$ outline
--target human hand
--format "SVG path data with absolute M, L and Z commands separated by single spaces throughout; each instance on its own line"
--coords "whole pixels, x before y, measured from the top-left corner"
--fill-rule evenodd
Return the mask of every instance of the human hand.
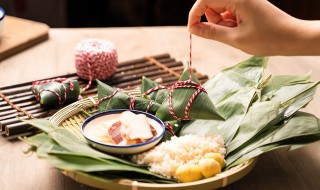
M 191 33 L 201 37 L 216 40 L 230 45 L 247 53 L 258 55 L 291 55 L 320 54 L 319 50 L 316 51 L 311 47 L 320 45 L 312 42 L 312 38 L 316 38 L 316 41 L 319 41 L 318 35 L 313 35 L 312 32 L 316 30 L 319 34 L 319 23 L 313 23 L 317 27 L 310 27 L 310 22 L 297 19 L 285 13 L 270 3 L 266 0 L 197 0 L 189 13 L 188 28 Z M 209 22 L 201 22 L 200 19 L 204 13 Z

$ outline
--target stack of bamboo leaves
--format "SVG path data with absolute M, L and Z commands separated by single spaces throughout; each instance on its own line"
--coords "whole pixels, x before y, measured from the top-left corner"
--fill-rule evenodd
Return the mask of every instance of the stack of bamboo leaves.
M 313 99 L 319 81 L 315 82 L 310 82 L 310 75 L 302 76 L 270 76 L 263 80 L 263 74 L 267 64 L 267 58 L 257 57 L 253 57 L 243 62 L 222 71 L 215 76 L 204 85 L 208 92 L 210 98 L 214 102 L 218 112 L 222 117 L 227 118 L 223 121 L 219 120 L 196 120 L 185 125 L 181 130 L 180 135 L 190 134 L 196 134 L 200 135 L 213 133 L 221 135 L 225 140 L 227 149 L 226 164 L 226 170 L 249 159 L 257 156 L 263 153 L 282 147 L 287 147 L 291 150 L 319 140 L 320 140 L 320 130 L 319 119 L 314 115 L 298 111 L 300 109 L 304 107 Z
M 173 119 L 168 112 L 168 103 L 166 99 L 169 92 L 165 89 L 156 91 L 144 97 L 136 98 L 136 106 L 144 111 L 152 99 L 155 103 L 150 107 L 150 112 L 158 116 L 165 121 L 180 125 L 174 129 L 177 135 L 193 134 L 198 135 L 219 134 L 224 138 L 227 150 L 226 163 L 226 170 L 261 154 L 281 147 L 298 148 L 307 144 L 320 140 L 320 129 L 319 120 L 316 116 L 298 111 L 309 103 L 315 94 L 318 82 L 311 82 L 309 74 L 305 76 L 270 76 L 265 79 L 263 75 L 267 65 L 267 58 L 259 57 L 253 57 L 247 60 L 220 72 L 204 84 L 207 94 L 203 94 L 191 107 L 190 115 L 194 120 L 190 122 L 181 122 Z M 40 129 L 45 133 L 22 139 L 31 145 L 32 150 L 37 152 L 38 156 L 47 160 L 55 167 L 64 170 L 82 172 L 89 176 L 102 178 L 106 180 L 111 180 L 131 177 L 126 175 L 128 170 L 136 173 L 134 180 L 157 183 L 171 183 L 175 182 L 148 171 L 145 167 L 134 164 L 122 157 L 116 157 L 98 152 L 72 133 L 65 129 L 59 127 L 46 120 L 28 120 L 29 123 Z M 130 97 L 122 92 L 116 94 L 113 98 L 101 103 L 100 111 L 107 109 L 128 108 L 130 104 Z M 172 96 L 182 106 L 174 107 L 177 115 L 183 116 L 185 105 L 196 89 L 178 89 Z M 99 82 L 99 93 L 100 99 L 113 93 L 115 89 L 109 86 Z M 142 81 L 142 93 L 159 85 L 145 77 Z M 207 116 L 200 115 L 203 105 L 211 105 L 205 107 Z M 180 80 L 189 78 L 188 72 L 184 72 Z M 194 76 L 193 82 L 198 82 Z

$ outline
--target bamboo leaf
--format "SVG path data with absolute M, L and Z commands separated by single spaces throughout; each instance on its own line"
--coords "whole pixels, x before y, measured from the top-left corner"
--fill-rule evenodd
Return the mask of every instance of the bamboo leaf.
M 164 178 L 165 177 L 150 172 L 144 168 L 135 164 L 126 164 L 122 162 L 118 162 L 118 160 L 112 159 L 101 159 L 93 155 L 89 155 L 84 153 L 80 151 L 69 150 L 56 143 L 50 139 L 44 142 L 37 148 L 37 153 L 39 157 L 44 158 L 50 162 L 54 167 L 65 170 L 80 171 L 88 172 L 107 171 L 131 171 L 146 174 L 160 178 Z
M 320 140 L 320 136 L 311 136 L 309 137 L 305 137 L 302 139 L 297 139 L 294 141 L 292 141 L 277 143 L 268 144 L 257 148 L 243 155 L 237 160 L 234 163 L 230 164 L 227 161 L 227 165 L 228 164 L 226 168 L 227 170 L 250 159 L 258 156 L 264 153 L 278 149 L 283 148 L 289 148 L 293 146 L 298 146 L 295 148 L 300 148 L 309 144 L 312 143 L 316 142 Z
M 93 158 L 102 158 L 116 161 L 131 165 L 137 165 L 133 163 L 117 157 L 102 153 L 90 147 L 88 144 L 81 140 L 71 132 L 70 131 L 63 128 L 52 131 L 52 132 L 49 133 L 50 137 L 60 145 L 70 151 L 84 155 L 86 155 Z
M 255 88 L 261 81 L 262 83 L 263 74 L 267 65 L 268 58 L 254 56 L 234 66 L 228 68 L 218 73 L 211 79 L 207 81 L 204 85 L 207 91 L 209 96 L 213 102 L 217 102 L 222 99 L 229 94 L 237 91 L 244 87 L 251 87 Z
M 232 151 L 233 151 L 241 146 L 243 146 L 247 143 L 258 134 L 259 134 L 265 130 L 266 130 L 267 126 L 271 123 L 275 124 L 279 122 L 279 114 L 280 102 L 276 101 L 269 101 L 267 102 L 258 102 L 252 105 L 249 110 L 239 128 L 234 138 L 228 146 L 227 150 L 229 155 Z
M 129 109 L 130 107 L 130 101 L 131 97 L 127 94 L 121 91 L 119 91 L 112 97 L 101 102 L 99 106 L 99 112 L 103 111 L 115 109 Z M 115 89 L 108 85 L 98 80 L 97 79 L 98 87 L 98 99 L 100 100 L 105 97 L 108 96 L 112 95 L 115 91 Z M 140 97 L 134 97 L 134 109 L 142 111 L 146 111 L 149 104 L 150 104 L 150 100 L 145 99 Z M 150 107 L 148 111 L 149 113 L 153 114 L 157 111 L 160 106 L 160 104 L 156 102 L 154 102 Z
M 147 95 L 148 97 L 149 98 L 160 104 L 164 103 L 163 102 L 167 97 L 169 93 L 169 90 L 167 89 L 159 89 L 161 90 L 154 91 Z M 143 94 L 147 91 L 155 87 L 159 86 L 159 84 L 146 77 L 143 76 L 142 78 L 141 87 L 141 94 Z
M 251 125 L 256 127 L 256 130 L 252 129 L 252 127 L 244 130 L 240 127 L 237 134 L 228 147 L 228 154 L 234 154 L 233 151 L 240 151 L 238 149 L 243 150 L 243 147 L 245 147 L 249 144 L 254 145 L 255 143 L 253 136 L 249 136 L 246 134 L 246 130 L 250 130 L 257 131 L 256 136 L 259 136 L 262 131 L 263 133 L 265 129 L 272 128 L 272 126 L 285 119 L 288 118 L 297 111 L 309 103 L 313 98 L 316 91 L 316 88 L 319 82 L 313 83 L 300 83 L 300 81 L 296 84 L 291 83 L 289 86 L 284 86 L 279 89 L 275 91 L 271 101 L 281 101 L 281 106 L 280 104 L 279 110 L 277 114 L 277 118 L 264 123 L 263 120 L 260 121 L 259 116 L 252 116 L 257 118 L 255 120 L 260 122 L 257 126 L 253 121 Z M 253 112 L 260 112 L 262 109 L 257 109 L 253 106 L 249 109 Z M 248 112 L 246 118 L 251 117 Z M 266 110 L 269 108 L 261 108 Z M 261 136 L 260 139 L 264 139 Z M 242 138 L 244 140 L 238 140 Z
M 251 102 L 251 99 L 254 95 L 256 91 L 254 88 L 247 87 L 239 90 L 222 101 L 216 104 L 218 110 L 226 119 L 225 121 L 217 120 L 209 120 L 211 121 L 203 120 L 196 120 L 188 123 L 183 126 L 179 134 L 179 135 L 194 134 L 198 135 L 203 136 L 211 134 L 218 134 L 222 136 L 225 141 L 227 147 L 233 137 L 242 121 L 244 116 L 246 113 L 249 106 Z
M 161 179 L 165 179 L 165 177 L 152 173 L 147 170 L 143 166 L 139 166 L 135 164 L 126 164 L 123 162 L 117 162 L 120 161 L 113 158 L 102 156 L 107 159 L 102 159 L 94 155 L 91 155 L 84 151 L 78 151 L 78 149 L 74 149 L 70 150 L 65 148 L 54 141 L 46 134 L 42 134 L 35 138 L 35 137 L 28 141 L 40 140 L 41 142 L 37 149 L 37 153 L 40 158 L 44 158 L 51 163 L 54 167 L 65 170 L 80 171 L 86 172 L 109 171 L 128 171 L 135 172 L 152 176 L 157 177 Z M 56 130 L 51 132 L 55 132 L 60 130 Z M 85 147 L 82 144 L 81 147 Z M 77 146 L 72 148 L 78 148 Z M 70 139 L 73 141 L 75 139 Z
M 70 151 L 91 157 L 98 158 L 102 158 L 116 161 L 131 165 L 137 165 L 133 163 L 117 157 L 102 153 L 96 150 L 91 147 L 85 142 L 80 139 L 74 134 L 68 130 L 63 128 L 58 127 L 53 124 L 49 121 L 44 119 L 34 119 L 32 120 L 26 120 L 28 123 L 36 127 L 45 132 L 58 144 L 62 147 Z
M 266 98 L 271 96 L 272 98 L 272 93 L 278 90 L 284 86 L 289 86 L 295 84 L 302 84 L 309 83 L 310 81 L 310 73 L 307 74 L 303 76 L 299 76 L 283 75 L 276 76 L 272 77 L 268 84 L 263 88 L 262 93 L 265 97 L 265 101 L 266 99 Z
M 81 91 L 79 84 L 77 80 L 73 80 L 72 83 L 74 87 L 75 88 L 71 89 L 70 86 L 69 82 L 62 83 L 56 82 L 51 82 L 38 85 L 36 85 L 33 91 L 35 95 L 39 95 L 38 94 L 41 90 L 45 90 L 40 93 L 40 104 L 46 106 L 54 106 L 59 105 L 59 100 L 57 94 L 59 95 L 62 101 L 68 102 L 72 102 L 77 101 Z M 66 100 L 65 97 L 65 90 L 66 92 Z M 53 93 L 54 90 L 56 94 Z
M 216 110 L 215 106 L 205 92 L 200 92 L 195 98 L 189 110 L 189 118 L 194 119 L 212 119 L 223 120 L 223 119 Z M 172 102 L 173 112 L 180 118 L 185 118 L 185 110 L 192 96 L 193 96 L 197 89 L 193 88 L 184 87 L 182 88 L 178 88 L 173 90 L 172 95 Z M 172 115 L 169 108 L 169 99 L 165 100 L 156 113 L 156 116 L 162 120 L 167 121 L 173 120 L 175 119 Z M 180 78 L 179 81 L 187 81 L 190 75 L 189 70 L 185 69 Z M 200 84 L 197 78 L 192 73 L 192 81 L 195 83 Z
M 58 128 L 59 127 L 53 124 L 53 123 L 46 119 L 34 119 L 30 120 L 22 120 L 22 121 L 27 123 L 37 128 L 46 133 L 50 133 L 49 132 L 54 130 Z
M 29 137 L 19 137 L 19 139 L 27 143 L 32 146 L 38 147 L 44 142 L 50 139 L 50 137 L 46 134 L 44 133 L 40 133 Z
M 297 144 L 300 148 L 307 143 L 301 144 L 301 140 L 306 139 L 310 139 L 310 143 L 320 139 L 320 130 L 319 119 L 315 116 L 311 114 L 299 112 L 295 114 L 289 119 L 277 125 L 270 127 L 263 133 L 257 136 L 252 140 L 246 146 L 242 146 L 240 150 L 235 153 L 227 155 L 226 159 L 227 161 L 227 165 L 236 165 L 233 163 L 240 163 L 239 159 L 241 158 L 241 162 L 244 158 L 248 159 L 252 158 L 253 153 L 249 153 L 254 150 L 254 157 L 262 153 L 262 151 L 266 150 L 268 151 L 273 149 L 280 145 L 293 145 Z M 242 156 L 247 154 L 247 156 Z
M 202 135 L 213 133 L 221 135 L 225 140 L 226 145 L 227 147 L 236 132 L 246 113 L 256 93 L 258 84 L 262 82 L 262 78 L 267 62 L 267 58 L 254 56 L 232 67 L 226 69 L 220 72 L 204 84 L 204 85 L 210 98 L 215 104 L 219 114 L 226 119 L 225 121 L 215 120 L 206 121 L 204 120 L 195 120 L 184 125 L 179 135 L 191 134 Z
M 131 171 L 124 164 L 122 168 L 122 166 L 118 164 L 114 164 L 110 161 L 107 160 L 104 162 L 88 157 L 77 156 L 73 155 L 51 155 L 45 159 L 55 167 L 60 169 L 67 170 L 75 171 L 92 172 L 114 170 L 122 170 Z
M 272 98 L 273 100 L 277 100 L 281 101 L 282 106 L 285 110 L 284 117 L 289 117 L 294 113 L 300 109 L 308 104 L 313 98 L 316 92 L 316 89 L 319 83 L 319 80 L 318 82 L 306 84 L 297 84 L 283 87 L 274 93 L 274 95 Z M 290 94 L 286 92 L 290 92 L 291 95 L 287 95 Z

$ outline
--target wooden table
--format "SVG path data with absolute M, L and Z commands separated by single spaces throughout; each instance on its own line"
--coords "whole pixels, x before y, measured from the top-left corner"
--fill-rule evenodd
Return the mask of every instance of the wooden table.
M 188 60 L 189 50 L 189 34 L 185 27 L 156 27 L 148 28 L 142 27 L 140 28 L 111 28 L 89 29 L 51 29 L 49 40 L 0 62 L 0 86 L 29 81 L 75 72 L 73 52 L 76 44 L 83 38 L 104 38 L 113 41 L 117 47 L 120 61 L 124 61 L 139 58 L 146 56 L 167 53 L 178 60 Z M 289 152 L 278 150 L 261 156 L 252 172 L 238 182 L 224 188 L 241 190 L 246 189 L 292 189 L 296 190 L 305 189 L 311 190 L 320 188 L 320 141 L 304 148 Z M 93 189 L 93 188 L 80 184 L 68 178 L 34 155 L 27 155 L 23 153 L 28 147 L 25 143 L 18 141 L 8 141 L 0 136 L 0 189 L 5 190 L 23 189 L 27 190 L 44 189 L 48 190 L 65 189 Z M 212 76 L 223 68 L 233 65 L 249 57 L 249 55 L 231 47 L 217 42 L 193 37 L 193 65 L 199 72 Z M 303 75 L 312 70 L 312 80 L 320 80 L 320 57 L 271 57 L 269 63 L 267 74 L 284 74 Z M 320 91 L 305 110 L 320 117 L 320 107 L 318 103 L 320 99 Z

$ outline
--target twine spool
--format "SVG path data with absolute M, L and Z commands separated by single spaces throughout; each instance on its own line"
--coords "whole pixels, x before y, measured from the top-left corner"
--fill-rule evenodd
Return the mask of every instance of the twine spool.
M 85 39 L 78 43 L 75 49 L 75 64 L 78 76 L 84 79 L 89 80 L 89 84 L 82 90 L 85 90 L 89 88 L 91 84 L 91 81 L 96 79 L 103 80 L 107 79 L 113 75 L 116 71 L 118 63 L 118 58 L 117 51 L 113 43 L 109 41 L 102 39 Z

